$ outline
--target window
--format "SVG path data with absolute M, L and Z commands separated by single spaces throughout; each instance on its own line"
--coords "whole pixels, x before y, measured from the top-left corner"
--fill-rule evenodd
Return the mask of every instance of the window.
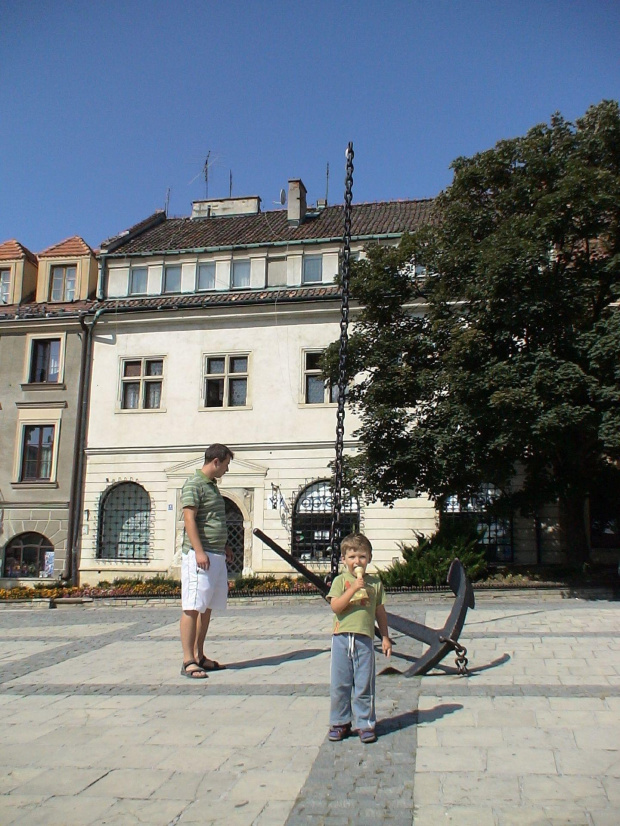
M 318 283 L 322 282 L 322 256 L 319 255 L 315 256 L 308 256 L 304 257 L 303 268 L 303 284 L 314 283 Z
M 331 554 L 329 543 L 332 515 L 332 492 L 329 480 L 322 480 L 309 485 L 301 491 L 295 503 L 292 521 L 292 556 L 305 561 L 318 561 L 330 559 Z M 358 501 L 345 490 L 342 490 L 341 529 L 342 537 L 359 530 L 360 512 Z
M 228 535 L 227 541 L 233 552 L 233 561 L 227 565 L 228 574 L 241 575 L 244 567 L 244 522 L 243 515 L 238 507 L 231 499 L 224 497 L 226 520 Z
M 54 548 L 50 541 L 43 535 L 33 532 L 27 532 L 14 537 L 7 545 L 5 550 L 4 571 L 4 576 L 8 578 L 47 577 L 52 577 L 54 572 Z
M 61 343 L 60 339 L 33 339 L 31 349 L 30 368 L 28 378 L 28 383 L 58 383 L 60 374 L 60 357 Z
M 590 531 L 590 548 L 605 549 L 620 549 L 620 469 L 610 465 L 604 472 L 591 479 L 591 485 L 589 497 Z
M 247 406 L 248 364 L 249 355 L 228 355 L 206 356 L 204 363 L 204 391 L 205 407 L 210 408 L 235 407 L 242 407 Z
M 23 482 L 36 481 L 51 481 L 55 425 L 25 425 L 22 432 L 21 468 L 19 481 Z
M 512 516 L 506 513 L 500 514 L 493 510 L 493 505 L 499 496 L 500 490 L 493 485 L 487 484 L 480 487 L 479 492 L 468 500 L 462 500 L 454 495 L 447 497 L 442 506 L 441 517 L 442 523 L 449 521 L 460 523 L 465 529 L 470 528 L 472 532 L 477 532 L 480 537 L 480 542 L 485 548 L 488 561 L 504 563 L 513 561 Z
M 144 267 L 131 268 L 129 283 L 129 295 L 145 295 L 147 292 L 147 268 Z
M 197 281 L 197 291 L 203 291 L 211 290 L 215 289 L 215 278 L 216 266 L 214 262 L 210 263 L 200 264 L 198 268 Z
M 177 265 L 165 267 L 164 282 L 164 293 L 179 293 L 181 290 L 181 266 Z
M 143 487 L 133 482 L 121 482 L 108 489 L 102 497 L 99 516 L 99 533 L 97 547 L 97 558 L 106 559 L 141 561 L 149 561 L 151 503 L 149 495 Z
M 51 271 L 51 282 L 50 301 L 73 301 L 75 297 L 76 275 L 76 265 L 64 265 L 60 266 L 52 266 Z
M 140 409 L 159 409 L 161 405 L 163 374 L 163 359 L 141 358 L 124 360 L 122 364 L 121 393 L 121 409 L 135 410 Z
M 0 304 L 8 304 L 10 295 L 10 269 L 0 269 Z
M 336 404 L 338 397 L 338 386 L 327 381 L 323 378 L 321 367 L 322 351 L 309 352 L 307 351 L 303 353 L 304 363 L 304 404 L 323 404 L 331 402 Z
M 232 268 L 232 282 L 231 284 L 232 288 L 242 288 L 250 286 L 250 260 L 234 260 Z
M 287 261 L 286 257 L 274 257 L 267 260 L 267 286 L 285 286 L 287 283 Z

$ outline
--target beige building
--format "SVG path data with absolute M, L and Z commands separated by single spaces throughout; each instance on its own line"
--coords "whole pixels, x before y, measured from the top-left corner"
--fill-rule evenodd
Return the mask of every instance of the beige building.
M 2 380 L 0 399 L 0 587 L 46 578 L 57 579 L 71 574 L 67 550 L 72 541 L 72 503 L 76 474 L 76 432 L 80 414 L 78 402 L 82 357 L 83 333 L 81 319 L 92 304 L 97 278 L 97 263 L 94 253 L 81 238 L 73 237 L 36 255 L 13 239 L 0 245 L 0 373 Z

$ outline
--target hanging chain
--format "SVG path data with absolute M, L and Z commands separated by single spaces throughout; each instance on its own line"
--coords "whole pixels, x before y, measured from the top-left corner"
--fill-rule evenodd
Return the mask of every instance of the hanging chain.
M 350 267 L 351 222 L 352 212 L 353 162 L 354 155 L 353 144 L 349 142 L 346 153 L 345 201 L 343 247 L 341 278 L 341 307 L 337 415 L 336 438 L 336 450 L 332 496 L 332 521 L 330 531 L 331 563 L 331 580 L 337 575 L 338 571 L 340 555 L 343 467 L 345 396 L 347 381 L 347 361 L 349 302 Z
M 458 672 L 460 676 L 467 676 L 469 672 L 467 666 L 468 666 L 467 649 L 458 642 L 446 637 L 440 636 L 439 641 L 443 643 L 448 643 L 449 645 L 454 651 L 456 655 L 455 659 Z

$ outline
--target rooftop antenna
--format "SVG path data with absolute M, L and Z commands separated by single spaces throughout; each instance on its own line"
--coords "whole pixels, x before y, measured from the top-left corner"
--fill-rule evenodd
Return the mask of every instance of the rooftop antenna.
M 203 169 L 204 173 L 205 187 L 205 200 L 208 200 L 208 179 L 209 167 L 210 149 L 207 154 Z
M 326 169 L 326 188 L 325 203 L 327 207 L 328 201 L 329 179 L 329 162 L 327 162 Z
M 233 181 L 232 170 L 230 170 L 229 175 L 229 198 L 232 198 L 232 183 Z
M 165 214 L 167 218 L 168 216 L 170 194 L 171 190 L 169 186 L 167 189 L 165 201 Z

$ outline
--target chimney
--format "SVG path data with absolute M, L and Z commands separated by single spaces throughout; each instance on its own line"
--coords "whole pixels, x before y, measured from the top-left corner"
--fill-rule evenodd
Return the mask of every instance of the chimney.
M 295 225 L 298 225 L 303 222 L 307 210 L 306 197 L 307 191 L 301 179 L 291 179 L 288 183 L 288 222 Z

